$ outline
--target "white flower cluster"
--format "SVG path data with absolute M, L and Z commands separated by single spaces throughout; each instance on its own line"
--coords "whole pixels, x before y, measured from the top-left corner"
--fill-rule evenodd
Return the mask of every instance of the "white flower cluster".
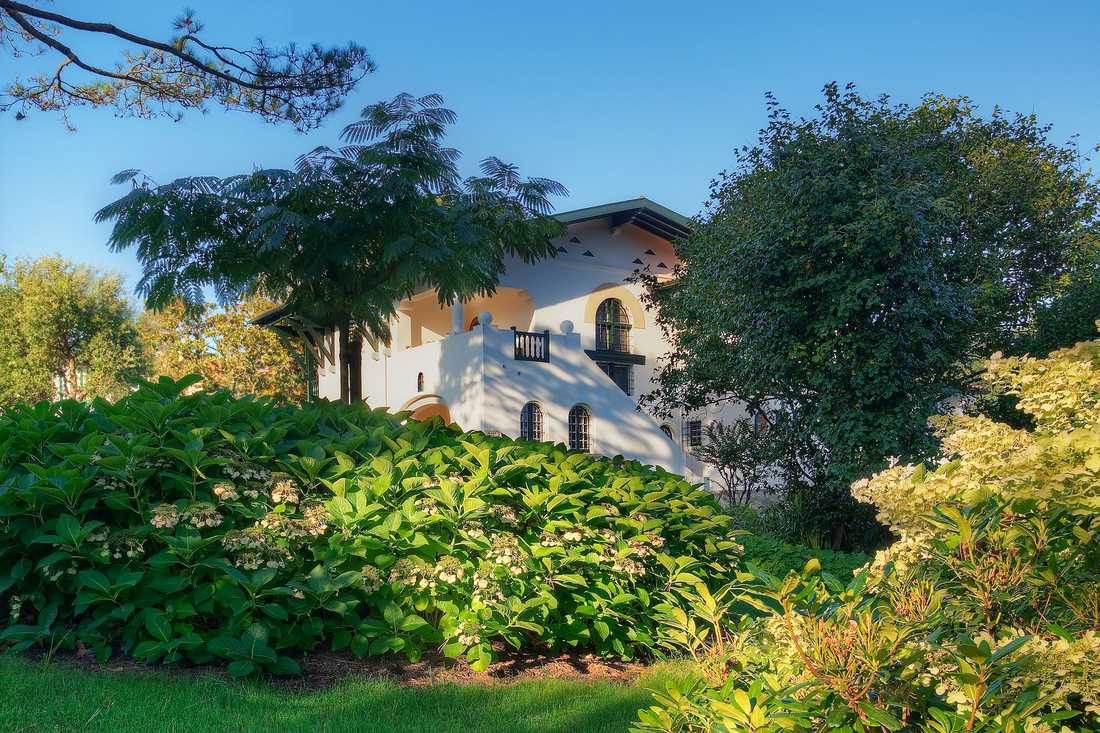
M 472 646 L 481 643 L 481 631 L 479 626 L 475 623 L 467 621 L 462 621 L 455 630 L 455 635 L 460 644 L 467 646 Z
M 448 585 L 460 582 L 465 577 L 465 570 L 461 562 L 453 556 L 445 556 L 432 565 L 418 559 L 402 559 L 397 561 L 391 569 L 389 576 L 389 581 L 405 587 L 417 589 L 423 591 L 433 591 L 441 585 Z
M 435 575 L 438 580 L 444 583 L 453 584 L 462 580 L 465 574 L 465 570 L 461 562 L 456 558 L 452 556 L 445 556 L 437 561 L 435 568 Z
M 429 497 L 421 497 L 415 501 L 415 508 L 419 511 L 427 514 L 430 516 L 437 514 L 439 510 L 437 502 L 433 499 Z
M 502 602 L 504 598 L 504 593 L 500 583 L 495 576 L 494 569 L 492 565 L 486 565 L 479 568 L 474 575 L 473 584 L 472 601 L 477 604 L 488 605 Z
M 150 522 L 154 528 L 163 529 L 170 529 L 175 527 L 180 521 L 180 514 L 177 508 L 174 504 L 162 504 L 153 508 L 153 513 Z
M 461 532 L 462 530 L 469 539 L 481 539 L 485 537 L 485 531 L 483 525 L 477 521 L 470 521 L 465 523 L 461 527 Z
M 21 615 L 23 605 L 26 600 L 23 596 L 17 595 L 12 595 L 9 600 L 9 617 L 12 623 L 16 623 Z
M 301 493 L 296 483 L 289 479 L 280 479 L 273 484 L 271 491 L 271 502 L 277 504 L 298 504 L 301 499 Z
M 271 472 L 262 466 L 258 466 L 246 463 L 230 463 L 224 467 L 225 473 L 232 478 L 241 481 L 253 481 L 265 484 L 271 480 Z
M 50 582 L 56 582 L 66 575 L 76 575 L 78 571 L 77 567 L 75 563 L 70 563 L 66 566 L 61 564 L 53 564 L 41 567 L 40 571 L 44 578 Z
M 274 538 L 266 534 L 260 528 L 255 527 L 245 530 L 232 530 L 226 533 L 222 540 L 223 548 L 235 554 L 234 565 L 244 570 L 256 570 L 263 567 L 282 569 L 292 557 L 292 553 L 286 548 L 278 544 Z
M 237 500 L 240 496 L 234 484 L 227 482 L 219 482 L 214 485 L 212 491 L 215 497 L 218 501 L 223 503 Z
M 373 565 L 367 564 L 361 570 L 363 589 L 367 594 L 372 594 L 378 591 L 381 587 L 383 583 L 383 578 L 378 568 Z
M 643 558 L 648 557 L 662 550 L 665 545 L 665 540 L 660 534 L 644 534 L 631 538 L 627 541 L 627 545 L 636 557 Z
M 621 572 L 633 577 L 640 577 L 646 574 L 646 569 L 644 564 L 629 557 L 617 557 L 614 562 L 612 569 L 616 572 Z
M 102 475 L 96 479 L 95 484 L 96 488 L 105 491 L 126 491 L 128 487 L 127 483 L 118 477 Z
M 184 513 L 180 517 L 181 521 L 186 521 L 196 528 L 211 528 L 219 526 L 222 522 L 223 518 L 219 513 L 216 506 L 207 502 L 194 502 L 188 506 Z
M 99 545 L 96 552 L 103 560 L 117 559 L 131 559 L 139 557 L 143 554 L 143 544 L 138 538 L 122 534 L 110 538 L 108 529 L 104 527 L 98 529 L 87 536 L 86 543 Z
M 490 515 L 498 521 L 508 526 L 515 527 L 520 524 L 518 515 L 514 509 L 510 507 L 497 505 L 490 508 Z
M 429 568 L 424 562 L 417 559 L 411 559 L 403 558 L 394 563 L 390 570 L 388 581 L 401 586 L 427 589 L 433 585 Z
M 496 564 L 505 567 L 515 575 L 525 571 L 525 557 L 517 539 L 512 535 L 505 534 L 494 539 L 490 547 L 486 552 L 487 559 Z
M 327 528 L 327 520 L 328 514 L 323 505 L 317 504 L 305 508 L 302 519 L 293 518 L 278 512 L 270 512 L 259 522 L 259 526 L 273 536 L 290 541 L 300 541 L 307 538 L 323 535 Z

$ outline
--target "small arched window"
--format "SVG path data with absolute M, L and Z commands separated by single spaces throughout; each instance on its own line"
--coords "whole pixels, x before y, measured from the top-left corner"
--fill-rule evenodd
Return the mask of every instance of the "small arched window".
M 588 408 L 582 405 L 576 405 L 570 411 L 568 417 L 568 444 L 570 449 L 588 452 L 590 449 L 590 438 L 589 434 L 590 416 Z
M 424 391 L 425 387 L 425 380 L 423 372 L 419 372 L 417 376 L 417 392 L 419 393 Z
M 529 402 L 522 409 L 520 416 L 520 437 L 534 441 L 542 441 L 543 426 L 542 411 L 540 406 L 534 402 Z
M 667 424 L 662 424 L 660 427 L 661 431 L 670 439 L 668 440 L 674 440 L 673 436 L 672 427 Z
M 626 353 L 630 351 L 630 332 L 631 326 L 628 313 L 621 301 L 615 298 L 610 298 L 605 300 L 598 306 L 596 314 L 596 350 Z

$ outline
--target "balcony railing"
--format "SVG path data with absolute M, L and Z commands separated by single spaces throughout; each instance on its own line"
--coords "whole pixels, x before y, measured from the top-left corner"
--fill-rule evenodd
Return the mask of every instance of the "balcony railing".
M 542 332 L 529 332 L 516 330 L 513 326 L 514 342 L 514 359 L 518 361 L 550 362 L 550 334 L 549 330 Z

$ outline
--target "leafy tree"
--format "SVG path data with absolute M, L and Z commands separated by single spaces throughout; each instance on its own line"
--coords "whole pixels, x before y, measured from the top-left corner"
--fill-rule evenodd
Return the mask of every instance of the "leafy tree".
M 747 505 L 754 495 L 770 492 L 769 478 L 778 457 L 775 440 L 768 430 L 758 428 L 750 419 L 739 419 L 727 424 L 716 420 L 707 426 L 703 444 L 694 451 L 695 456 L 704 463 L 714 467 L 721 478 L 723 495 L 729 505 Z
M 854 536 L 857 527 L 873 528 L 868 511 L 853 504 L 846 490 L 851 481 L 884 466 L 889 457 L 919 459 L 935 447 L 926 420 L 945 399 L 964 390 L 973 379 L 978 355 L 1006 348 L 1034 326 L 1037 308 L 1053 297 L 1097 245 L 1097 188 L 1071 148 L 1053 144 L 1035 116 L 978 115 L 967 98 L 927 97 L 915 107 L 868 99 L 830 83 L 814 118 L 794 120 L 772 101 L 770 119 L 757 144 L 738 152 L 736 168 L 717 177 L 708 206 L 691 237 L 677 246 L 681 261 L 676 288 L 660 288 L 651 280 L 650 297 L 674 347 L 650 399 L 660 406 L 699 406 L 728 399 L 781 403 L 792 420 L 791 441 L 810 447 L 825 471 L 808 471 L 794 483 L 807 531 L 838 547 L 875 541 Z
M 10 405 L 18 401 L 34 401 L 62 396 L 83 399 L 94 397 L 116 398 L 128 392 L 135 381 L 144 373 L 145 359 L 128 304 L 122 294 L 121 280 L 117 276 L 101 274 L 85 266 L 73 265 L 56 255 L 31 261 L 21 260 L 0 269 L 0 405 Z
M 146 310 L 139 320 L 139 329 L 152 359 L 152 373 L 180 379 L 189 374 L 201 374 L 205 389 L 223 388 L 238 396 L 248 395 L 267 396 L 298 403 L 305 398 L 305 384 L 302 365 L 296 352 L 275 331 L 250 324 L 253 318 L 277 304 L 261 296 L 217 308 L 209 303 L 188 311 L 181 302 L 174 303 L 159 311 Z
M 366 51 L 353 43 L 344 48 L 325 49 L 315 44 L 303 50 L 292 44 L 282 48 L 269 47 L 260 39 L 252 48 L 240 49 L 207 41 L 201 35 L 203 27 L 189 9 L 172 23 L 177 35 L 165 42 L 143 37 L 109 23 L 79 19 L 48 10 L 39 4 L 0 0 L 0 44 L 15 59 L 54 52 L 64 58 L 51 72 L 35 74 L 25 82 L 18 78 L 4 90 L 0 110 L 17 109 L 17 118 L 22 120 L 28 110 L 59 111 L 64 115 L 73 106 L 113 107 L 119 115 L 147 118 L 162 116 L 179 119 L 184 109 L 203 109 L 209 100 L 224 108 L 253 112 L 269 122 L 289 121 L 299 130 L 310 130 L 337 107 L 360 79 L 375 68 Z M 90 61 L 69 46 L 68 36 L 90 39 L 101 37 L 119 39 L 137 47 L 126 51 L 113 69 Z M 74 81 L 65 75 L 76 68 L 87 75 Z
M 150 307 L 161 308 L 179 298 L 191 306 L 202 301 L 204 287 L 213 287 L 224 301 L 261 290 L 281 299 L 292 314 L 326 327 L 339 327 L 342 399 L 360 399 L 359 338 L 387 339 L 396 302 L 433 287 L 442 303 L 493 291 L 509 254 L 528 261 L 556 254 L 549 240 L 561 227 L 550 215 L 548 196 L 565 193 L 561 184 L 543 178 L 522 179 L 515 167 L 492 157 L 481 161 L 482 176 L 460 179 L 457 169 L 458 152 L 442 144 L 446 129 L 456 118 L 436 94 L 418 98 L 403 94 L 388 102 L 367 106 L 360 120 L 345 128 L 342 137 L 347 144 L 336 150 L 322 146 L 299 158 L 296 170 L 262 170 L 223 179 L 206 177 L 186 178 L 159 187 L 137 177 L 137 171 L 123 171 L 115 180 L 135 182 L 131 192 L 97 213 L 97 221 L 115 221 L 110 243 L 117 252 L 135 245 L 145 273 L 138 286 Z

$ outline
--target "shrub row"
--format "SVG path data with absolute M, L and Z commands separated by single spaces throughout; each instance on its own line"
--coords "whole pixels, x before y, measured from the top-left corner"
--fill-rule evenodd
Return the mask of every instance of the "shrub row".
M 321 645 L 362 655 L 400 652 L 413 660 L 431 648 L 468 659 L 477 669 L 489 664 L 497 644 L 578 647 L 625 658 L 651 653 L 659 645 L 655 607 L 675 601 L 680 589 L 724 584 L 737 572 L 739 549 L 715 500 L 675 475 L 633 462 L 596 458 L 552 445 L 462 433 L 437 421 L 417 422 L 359 406 L 320 404 L 296 408 L 217 393 L 184 394 L 191 382 L 162 379 L 113 404 L 65 402 L 20 406 L 0 417 L 0 598 L 8 612 L 0 617 L 0 642 L 19 649 L 38 643 L 91 649 L 100 659 L 119 652 L 147 660 L 203 662 L 226 659 L 233 674 L 296 672 L 295 654 Z

